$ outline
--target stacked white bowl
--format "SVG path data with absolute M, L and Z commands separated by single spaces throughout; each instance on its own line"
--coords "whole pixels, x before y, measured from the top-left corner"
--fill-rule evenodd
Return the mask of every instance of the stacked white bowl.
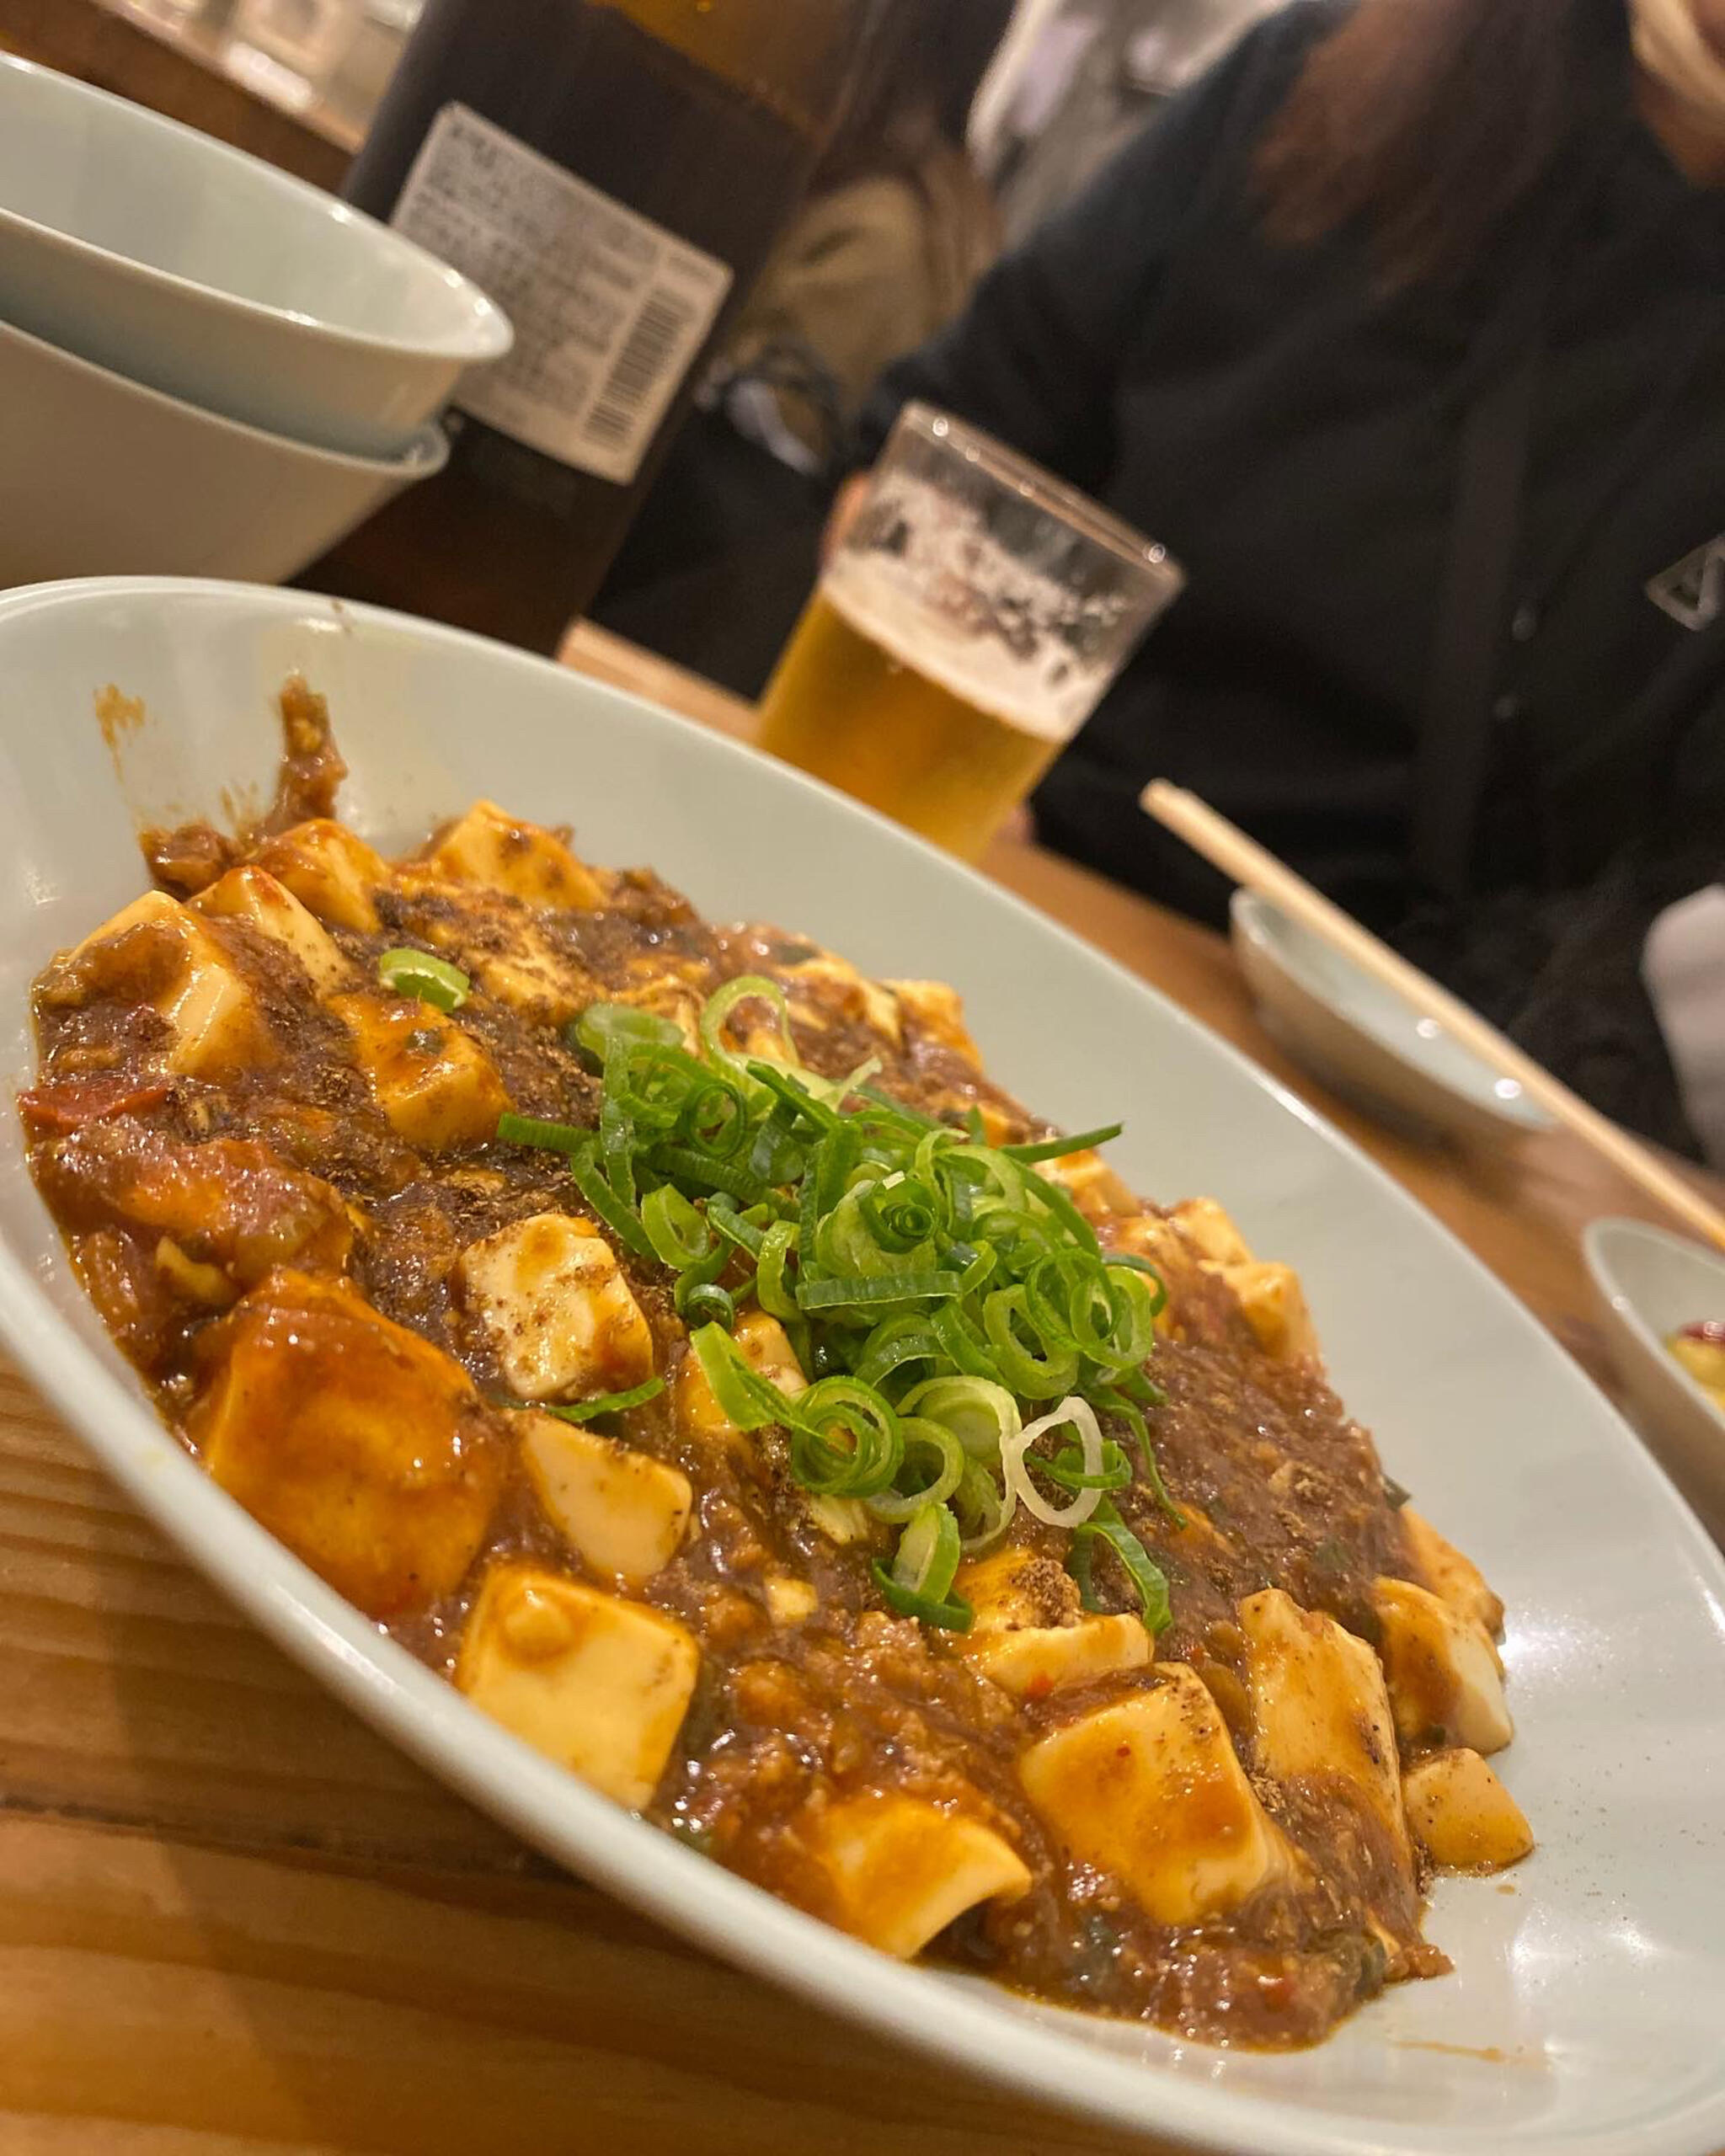
M 476 286 L 419 248 L 318 190 L 194 131 L 66 77 L 0 53 L 0 585 L 103 573 L 212 574 L 260 582 L 289 578 L 387 499 L 442 467 L 448 448 L 436 416 L 465 369 L 500 359 L 512 342 L 508 319 Z

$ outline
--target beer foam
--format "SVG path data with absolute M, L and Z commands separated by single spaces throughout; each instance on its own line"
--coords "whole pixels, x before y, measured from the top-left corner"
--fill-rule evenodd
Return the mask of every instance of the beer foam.
M 1002 639 L 954 615 L 943 615 L 928 602 L 928 575 L 919 563 L 878 552 L 841 548 L 830 564 L 821 587 L 822 595 L 850 627 L 955 696 L 1017 731 L 1056 744 L 1068 740 L 1087 718 L 1109 679 L 1108 669 L 1083 663 L 1060 636 L 1046 630 L 1038 635 L 1034 651 L 1020 657 Z M 1049 616 L 1071 603 L 1051 582 L 1047 587 Z

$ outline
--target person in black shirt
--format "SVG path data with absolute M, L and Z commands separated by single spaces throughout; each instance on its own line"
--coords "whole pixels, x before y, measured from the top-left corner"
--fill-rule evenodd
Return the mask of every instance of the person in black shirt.
M 1043 840 L 1190 914 L 1220 919 L 1226 885 L 1136 808 L 1141 784 L 1158 774 L 1191 787 L 1478 1006 L 1603 1107 L 1677 1145 L 1692 1145 L 1638 967 L 1645 928 L 1659 909 L 1725 869 L 1725 0 L 1293 0 L 1153 121 L 1071 206 L 995 268 L 957 325 L 888 371 L 868 407 L 859 449 L 871 457 L 905 398 L 920 397 L 975 421 L 1167 544 L 1188 572 L 1187 589 L 1035 797 Z

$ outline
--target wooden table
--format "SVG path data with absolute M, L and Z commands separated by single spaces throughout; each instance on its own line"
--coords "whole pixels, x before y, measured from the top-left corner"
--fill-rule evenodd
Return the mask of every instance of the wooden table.
M 845 2156 L 904 2146 L 929 2156 L 1118 2150 L 1146 2145 L 1057 2118 L 906 2055 L 720 1966 L 533 1857 L 368 1732 L 237 1616 L 90 1466 L 77 1444 L 9 1371 L 0 1371 L 0 2153 L 11 2156 L 210 2156 L 220 2150 L 387 2152 L 401 2155 Z M 1000 843 L 986 865 L 1003 883 L 1092 939 L 1311 1097 L 1458 1232 L 1597 1376 L 1608 1375 L 1588 1311 L 1576 1233 L 1595 1214 L 1647 1212 L 1637 1193 L 1565 1136 L 1535 1140 L 1512 1162 L 1459 1160 L 1389 1137 L 1305 1080 L 1259 1033 L 1221 941 L 1028 845 Z M 565 648 L 567 659 L 735 732 L 749 716 L 730 697 L 585 627 Z

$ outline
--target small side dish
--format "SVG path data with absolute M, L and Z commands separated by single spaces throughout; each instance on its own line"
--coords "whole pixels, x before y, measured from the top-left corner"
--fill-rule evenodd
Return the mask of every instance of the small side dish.
M 1254 1253 L 1211 1199 L 1156 1209 L 1129 1192 L 1098 1151 L 1116 1129 L 1059 1135 L 991 1082 L 945 984 L 873 980 L 794 931 L 708 924 L 650 871 L 595 868 L 553 831 L 480 802 L 395 862 L 334 819 L 340 766 L 320 702 L 296 682 L 282 699 L 289 750 L 275 808 L 239 841 L 201 826 L 150 836 L 156 886 L 48 966 L 35 990 L 42 1067 L 20 1102 L 34 1171 L 88 1293 L 174 1430 L 217 1481 L 354 1604 L 524 1741 L 733 1870 L 897 1956 L 928 1952 L 1043 1996 L 1224 2042 L 1311 2042 L 1386 1983 L 1448 1967 L 1420 1931 L 1430 1871 L 1514 1862 L 1532 1836 L 1487 1758 L 1509 1742 L 1498 1599 L 1473 1566 L 1413 1510 L 1327 1385 L 1298 1278 Z

